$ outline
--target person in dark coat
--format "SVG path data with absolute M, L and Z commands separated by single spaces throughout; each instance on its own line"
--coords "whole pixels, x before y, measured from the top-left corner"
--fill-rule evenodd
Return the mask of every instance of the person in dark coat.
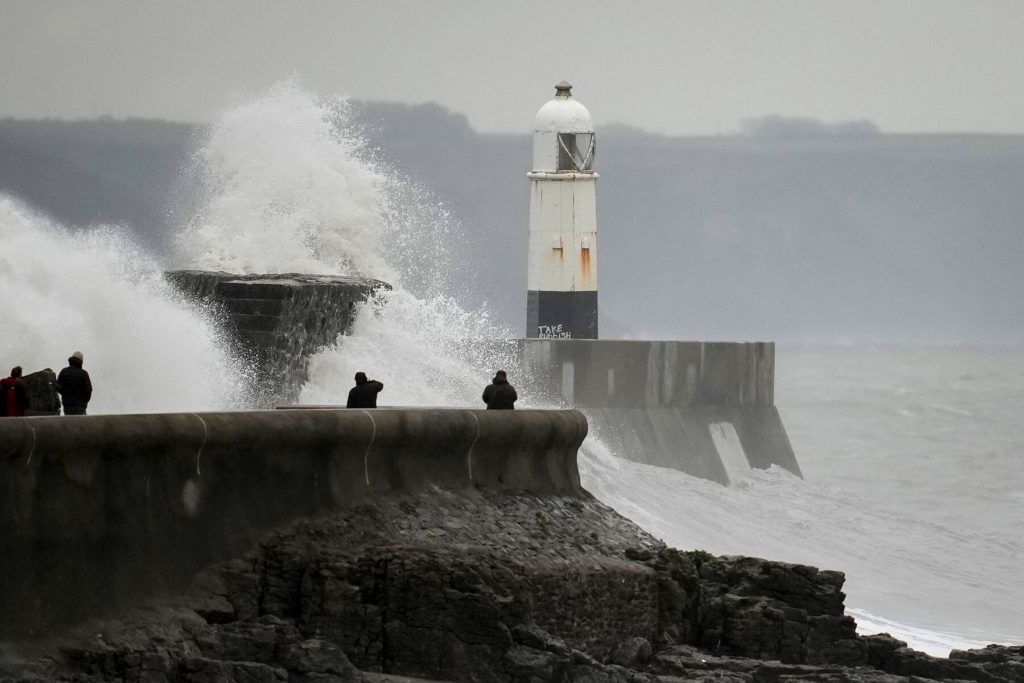
M 76 351 L 68 359 L 69 366 L 62 369 L 57 378 L 57 389 L 63 399 L 64 415 L 85 415 L 87 406 L 92 394 L 92 386 L 88 372 L 83 369 L 84 356 L 80 351 Z
M 356 372 L 355 377 L 356 385 L 349 392 L 346 408 L 377 408 L 377 395 L 383 388 L 383 383 L 376 380 L 369 380 L 364 372 Z
M 0 380 L 0 415 L 12 417 L 24 416 L 29 404 L 28 397 L 21 379 L 22 375 L 22 369 L 19 365 L 12 368 L 10 377 Z
M 518 397 L 514 386 L 509 383 L 507 379 L 506 372 L 498 369 L 491 383 L 485 388 L 482 398 L 488 409 L 514 409 L 514 404 Z

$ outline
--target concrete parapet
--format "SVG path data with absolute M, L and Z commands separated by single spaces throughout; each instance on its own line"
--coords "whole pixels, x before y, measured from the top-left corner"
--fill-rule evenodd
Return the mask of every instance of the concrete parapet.
M 478 488 L 582 496 L 576 461 L 577 450 L 587 432 L 586 420 L 578 411 L 421 409 L 344 410 L 340 409 L 65 417 L 7 418 L 0 421 L 0 558 L 0 634 L 26 633 L 36 628 L 90 614 L 134 594 L 170 587 L 210 561 L 243 553 L 263 531 L 284 522 L 382 494 Z

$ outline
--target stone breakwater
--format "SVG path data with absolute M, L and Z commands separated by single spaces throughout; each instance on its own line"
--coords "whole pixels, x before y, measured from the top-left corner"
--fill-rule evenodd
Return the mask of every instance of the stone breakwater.
M 0 667 L 0 679 L 23 681 L 401 681 L 405 680 L 670 682 L 675 681 L 896 681 L 919 680 L 1024 681 L 1024 647 L 992 647 L 936 659 L 908 649 L 888 636 L 857 637 L 854 621 L 843 613 L 842 573 L 746 557 L 715 557 L 703 552 L 670 549 L 590 496 L 479 490 L 455 494 L 441 490 L 379 496 L 318 518 L 299 521 L 268 533 L 249 554 L 202 569 L 186 591 L 78 625 L 59 640 L 9 646 Z
M 184 270 L 165 272 L 165 277 L 188 297 L 215 306 L 234 347 L 249 358 L 255 375 L 253 383 L 257 402 L 268 405 L 278 401 L 294 402 L 306 378 L 309 355 L 335 342 L 336 338 L 351 329 L 356 305 L 367 300 L 376 289 L 390 289 L 390 285 L 382 281 L 366 278 L 301 274 L 234 274 L 218 272 Z

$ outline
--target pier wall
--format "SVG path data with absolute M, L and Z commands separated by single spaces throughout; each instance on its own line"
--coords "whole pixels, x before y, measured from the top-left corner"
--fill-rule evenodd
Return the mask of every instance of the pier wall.
M 243 555 L 264 531 L 290 520 L 353 504 L 370 497 L 440 489 L 450 491 L 485 489 L 582 496 L 576 462 L 577 449 L 587 433 L 586 419 L 576 410 L 495 412 L 447 409 L 311 410 L 217 413 L 11 418 L 0 420 L 0 635 L 25 634 L 58 622 L 68 622 L 118 604 L 135 595 L 171 587 L 211 561 Z
M 770 342 L 712 342 L 524 339 L 522 354 L 525 374 L 531 378 L 531 390 L 553 401 L 577 408 L 587 415 L 591 432 L 617 455 L 645 464 L 672 468 L 727 485 L 751 468 L 765 469 L 775 464 L 799 476 L 801 471 L 774 403 L 774 344 Z

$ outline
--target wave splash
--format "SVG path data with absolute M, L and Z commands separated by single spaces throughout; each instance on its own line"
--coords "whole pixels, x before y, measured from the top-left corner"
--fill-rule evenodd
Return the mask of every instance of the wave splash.
M 0 347 L 5 351 L 7 366 L 21 365 L 27 374 L 47 367 L 59 371 L 73 351 L 82 350 L 95 387 L 89 413 L 154 412 L 223 409 L 239 404 L 247 393 L 247 371 L 233 359 L 211 316 L 183 300 L 163 278 L 161 264 L 135 246 L 126 230 L 109 226 L 87 231 L 73 231 L 54 222 L 12 198 L 0 195 L 0 242 L 5 246 L 0 256 Z
M 368 143 L 354 119 L 353 106 L 346 97 L 322 97 L 307 91 L 295 77 L 278 83 L 257 98 L 225 112 L 211 128 L 188 168 L 199 184 L 188 218 L 175 240 L 178 261 L 194 268 L 235 273 L 300 273 L 361 276 L 380 279 L 422 296 L 442 293 L 453 268 L 447 244 L 458 235 L 462 226 L 423 187 L 412 182 L 388 165 Z

